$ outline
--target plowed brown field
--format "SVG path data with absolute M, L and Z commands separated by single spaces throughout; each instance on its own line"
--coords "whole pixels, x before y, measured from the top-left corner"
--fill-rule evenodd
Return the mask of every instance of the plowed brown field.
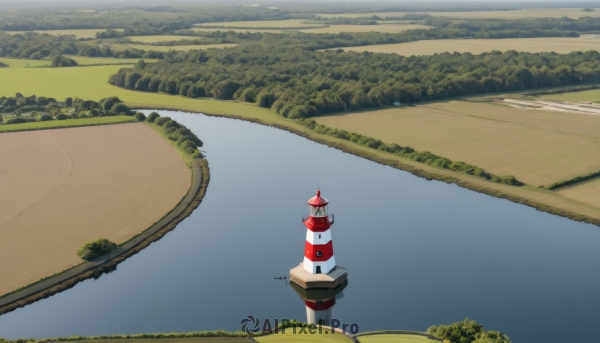
M 9 133 L 0 133 L 0 294 L 4 294 L 82 262 L 75 252 L 85 242 L 104 236 L 117 244 L 145 230 L 175 207 L 187 192 L 192 174 L 178 154 L 166 140 L 145 124 L 129 124 Z

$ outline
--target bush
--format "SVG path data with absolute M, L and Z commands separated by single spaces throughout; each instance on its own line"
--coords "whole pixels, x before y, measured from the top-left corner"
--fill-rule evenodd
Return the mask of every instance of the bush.
M 46 121 L 53 120 L 53 117 L 48 114 L 43 114 L 39 119 L 39 121 Z
M 100 113 L 97 109 L 93 108 L 95 109 L 91 109 L 89 112 L 89 113 L 92 117 L 96 117 L 100 115 Z
M 31 118 L 15 117 L 7 120 L 5 124 L 17 124 L 26 123 L 34 120 Z
M 71 97 L 67 97 L 65 101 L 65 106 L 68 107 L 72 107 L 73 103 L 73 98 Z
M 141 112 L 137 112 L 135 115 L 135 116 L 139 121 L 143 121 L 146 120 L 146 116 Z
M 156 112 L 152 112 L 148 115 L 147 120 L 147 121 L 153 123 L 156 119 L 160 117 L 160 115 Z
M 99 257 L 107 254 L 113 251 L 118 248 L 117 244 L 116 244 L 105 238 L 99 238 L 94 241 L 85 243 L 77 252 L 78 256 L 85 260 L 92 260 Z
M 122 103 L 117 103 L 110 109 L 112 112 L 119 113 L 127 113 L 128 116 L 130 112 L 130 111 L 129 107 Z
M 62 120 L 69 119 L 68 116 L 62 113 L 61 113 L 57 115 L 56 118 L 58 120 Z
M 485 330 L 483 326 L 475 321 L 467 319 L 449 325 L 431 326 L 426 332 L 434 336 L 441 338 L 446 342 L 455 343 L 481 343 L 485 342 L 502 343 L 509 343 L 511 342 L 509 338 L 501 332 Z
M 61 55 L 57 55 L 52 59 L 51 66 L 52 67 L 64 67 L 77 66 L 78 64 L 76 61 L 70 58 L 65 57 Z
M 171 118 L 169 117 L 160 117 L 155 120 L 154 123 L 159 126 L 163 126 L 163 124 L 171 120 Z

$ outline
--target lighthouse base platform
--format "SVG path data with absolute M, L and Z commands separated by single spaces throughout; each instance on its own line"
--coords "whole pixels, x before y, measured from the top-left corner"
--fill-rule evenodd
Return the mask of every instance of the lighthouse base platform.
M 337 266 L 327 274 L 312 274 L 305 270 L 302 262 L 298 266 L 290 270 L 290 280 L 304 289 L 332 289 L 337 287 L 347 280 L 347 269 Z

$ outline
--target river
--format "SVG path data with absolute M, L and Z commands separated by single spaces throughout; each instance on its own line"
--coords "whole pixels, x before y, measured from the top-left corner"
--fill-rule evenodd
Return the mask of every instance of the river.
M 0 337 L 7 338 L 212 330 L 239 330 L 241 320 L 249 315 L 260 318 L 307 319 L 303 301 L 290 286 L 274 277 L 287 275 L 290 269 L 302 261 L 306 229 L 300 219 L 308 210 L 306 202 L 318 187 L 330 202 L 329 211 L 336 215 L 332 231 L 336 262 L 349 270 L 349 284 L 335 306 L 335 316 L 343 323 L 356 323 L 362 331 L 393 329 L 425 331 L 430 325 L 456 322 L 469 316 L 489 329 L 503 331 L 515 342 L 594 342 L 600 316 L 600 275 L 598 271 L 600 227 L 580 223 L 438 181 L 430 181 L 313 142 L 281 130 L 242 121 L 180 112 L 158 111 L 188 126 L 203 140 L 212 178 L 202 205 L 176 229 L 135 256 L 118 265 L 116 271 L 0 317 Z

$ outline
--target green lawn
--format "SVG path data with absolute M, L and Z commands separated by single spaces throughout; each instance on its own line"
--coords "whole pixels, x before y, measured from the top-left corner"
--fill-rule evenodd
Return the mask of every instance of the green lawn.
M 48 121 L 6 125 L 0 125 L 0 133 L 4 132 L 27 131 L 58 128 L 103 125 L 133 122 L 137 122 L 136 117 L 122 116 L 113 116 L 111 117 L 106 117 L 86 118 L 76 119 L 56 120 Z
M 337 333 L 333 334 L 298 334 L 298 331 L 295 335 L 289 327 L 284 334 L 281 333 L 269 335 L 262 337 L 257 337 L 254 339 L 260 343 L 310 343 L 314 342 L 333 343 L 351 343 L 352 341 L 346 336 L 342 334 Z
M 565 93 L 561 94 L 547 95 L 539 96 L 543 99 L 548 99 L 560 101 L 583 102 L 600 102 L 600 89 L 595 89 L 597 90 L 592 90 L 586 91 Z
M 424 336 L 404 334 L 383 334 L 379 335 L 372 335 L 360 336 L 356 338 L 362 343 L 434 343 L 438 341 L 436 341 Z
M 140 59 L 109 58 L 95 57 L 75 56 L 67 55 L 67 57 L 74 59 L 80 66 L 91 65 L 130 64 L 135 64 Z M 51 59 L 36 60 L 4 58 L 0 58 L 0 62 L 8 65 L 8 68 L 21 68 L 44 67 L 50 67 Z M 147 62 L 156 62 L 158 59 L 143 59 Z

